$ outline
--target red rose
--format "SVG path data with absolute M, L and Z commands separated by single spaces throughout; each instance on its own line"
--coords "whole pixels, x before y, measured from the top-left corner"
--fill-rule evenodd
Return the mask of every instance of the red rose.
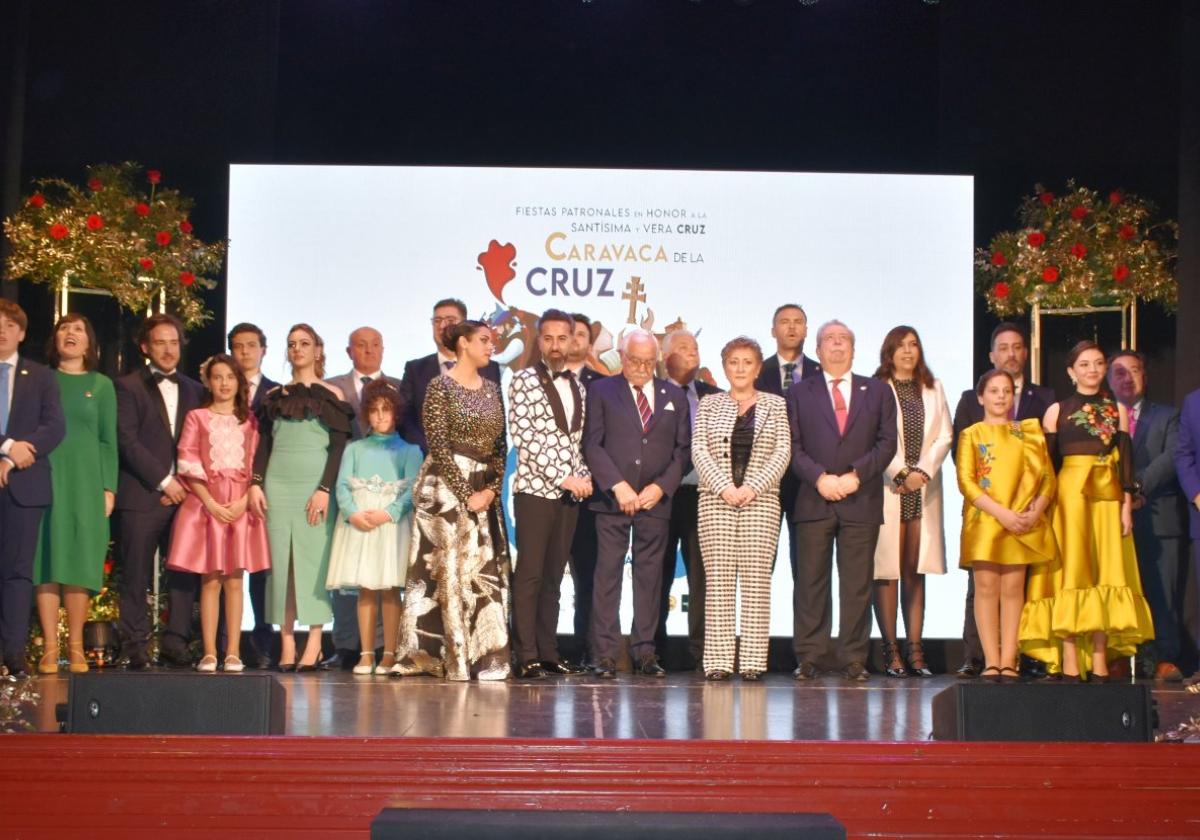
M 1048 191 L 1040 194 L 1039 198 L 1043 205 L 1049 206 L 1053 202 L 1055 198 L 1054 194 Z
M 104 225 L 102 218 L 99 215 L 93 214 L 87 218 L 86 225 L 88 229 L 94 231 L 102 229 Z
M 112 573 L 114 566 L 113 560 L 111 558 L 105 560 L 103 567 L 104 574 L 108 575 Z
M 180 222 L 179 226 L 179 230 L 185 234 L 190 234 L 193 230 L 193 225 L 186 219 Z
M 1039 231 L 1034 231 L 1028 235 L 1027 240 L 1028 243 L 1031 247 L 1038 248 L 1045 243 L 1046 239 L 1045 234 Z
M 1072 208 L 1070 212 L 1071 217 L 1076 220 L 1081 220 L 1087 217 L 1089 213 L 1088 208 L 1080 205 Z
M 172 237 L 171 233 L 168 231 L 158 231 L 155 236 L 155 240 L 158 245 L 164 247 L 171 243 Z
M 147 170 L 147 179 L 150 184 L 159 184 L 161 180 L 161 172 L 157 170 Z
M 140 202 L 136 204 L 135 209 L 136 214 L 141 217 L 147 217 L 150 213 L 150 207 L 146 203 Z
M 189 286 L 193 285 L 195 281 L 195 277 L 192 272 L 184 271 L 179 276 L 179 283 L 184 286 Z
M 992 265 L 997 266 L 1004 266 L 1007 262 L 1007 261 L 1003 253 L 999 251 L 992 252 L 991 261 Z
M 1119 190 L 1115 190 L 1109 193 L 1109 202 L 1111 206 L 1115 206 L 1120 204 L 1122 200 L 1122 195 Z
M 54 224 L 50 226 L 49 233 L 51 237 L 56 240 L 61 240 L 67 237 L 69 233 L 68 228 L 62 224 Z
M 1049 266 L 1042 271 L 1042 279 L 1046 282 L 1050 283 L 1058 281 L 1059 276 L 1059 271 L 1057 267 Z
M 92 178 L 87 181 L 87 186 L 94 192 L 101 190 L 103 187 L 103 182 L 96 178 Z
M 1114 267 L 1113 276 L 1114 281 L 1119 282 L 1125 281 L 1129 275 L 1129 268 L 1124 264 L 1119 264 Z
M 994 296 L 998 299 L 1004 299 L 1008 297 L 1010 290 L 1009 285 L 1003 282 L 998 282 L 993 289 Z
M 1118 231 L 1118 235 L 1121 240 L 1126 241 L 1131 240 L 1135 235 L 1135 230 L 1133 226 L 1126 224 L 1120 227 Z
M 1087 248 L 1083 244 L 1076 242 L 1071 247 L 1070 252 L 1075 258 L 1083 260 L 1087 253 Z
M 143 270 L 148 271 L 152 270 L 154 266 L 153 260 L 147 257 L 139 259 L 139 265 Z
M 45 198 L 39 193 L 35 193 L 30 196 L 27 203 L 31 206 L 39 209 L 45 205 Z

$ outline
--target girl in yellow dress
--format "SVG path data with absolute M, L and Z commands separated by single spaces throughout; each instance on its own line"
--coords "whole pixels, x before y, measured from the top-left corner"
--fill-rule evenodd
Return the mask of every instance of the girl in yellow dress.
M 1043 421 L 1049 449 L 1058 467 L 1058 492 L 1051 519 L 1062 559 L 1031 574 L 1021 632 L 1022 652 L 1046 663 L 1051 672 L 1061 671 L 1065 680 L 1076 681 L 1090 670 L 1101 680 L 1108 676 L 1108 658 L 1132 656 L 1138 644 L 1154 638 L 1151 615 L 1142 590 L 1132 535 L 1133 461 L 1125 406 L 1115 402 L 1104 386 L 1105 356 L 1095 342 L 1081 341 L 1068 354 L 1068 372 L 1076 388 L 1075 394 L 1049 407 Z
M 1014 381 L 1008 373 L 993 369 L 982 376 L 975 389 L 985 418 L 962 432 L 957 449 L 957 474 L 964 505 L 959 567 L 972 570 L 975 586 L 974 613 L 985 658 L 984 679 L 1018 680 L 1018 630 L 1025 598 L 1026 566 L 1050 563 L 1057 555 L 1054 536 L 1045 513 L 1055 492 L 1055 478 L 1039 420 L 1010 421 L 1014 397 Z

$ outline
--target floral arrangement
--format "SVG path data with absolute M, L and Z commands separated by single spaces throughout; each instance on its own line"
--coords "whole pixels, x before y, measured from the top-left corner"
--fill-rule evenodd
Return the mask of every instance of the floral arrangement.
M 1174 274 L 1178 225 L 1173 221 L 1155 221 L 1155 207 L 1131 193 L 1115 189 L 1104 199 L 1096 191 L 1067 182 L 1065 195 L 1057 196 L 1038 183 L 1034 195 L 1026 197 L 1017 211 L 1021 228 L 996 234 L 987 248 L 976 249 L 975 275 L 978 292 L 985 296 L 990 310 L 1001 318 L 1021 314 L 1037 303 L 1050 309 L 1129 304 L 1136 300 L 1155 300 L 1170 311 L 1177 304 L 1177 284 Z
M 4 230 L 12 248 L 4 276 L 59 287 L 64 284 L 109 291 L 123 308 L 143 314 L 165 297 L 166 304 L 191 328 L 211 318 L 198 290 L 215 288 L 227 245 L 224 240 L 207 244 L 195 236 L 189 214 L 194 203 L 175 189 L 161 188 L 162 173 L 128 162 L 117 165 L 104 164 L 88 167 L 86 185 L 81 187 L 59 178 L 39 179 L 19 211 L 4 221 Z

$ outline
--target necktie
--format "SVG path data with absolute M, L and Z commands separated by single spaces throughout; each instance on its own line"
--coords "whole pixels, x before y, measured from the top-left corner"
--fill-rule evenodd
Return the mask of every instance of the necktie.
M 1132 439 L 1136 433 L 1139 410 L 1135 407 L 1130 409 L 1129 414 L 1129 437 Z
M 832 381 L 832 399 L 839 435 L 844 434 L 847 420 L 847 407 L 839 386 L 844 379 L 838 378 Z
M 156 384 L 158 384 L 165 380 L 177 384 L 179 380 L 177 372 L 173 372 L 168 374 L 157 371 L 153 372 L 153 378 Z
M 373 381 L 371 377 L 365 375 L 360 377 L 360 380 L 363 387 L 367 385 L 372 381 Z
M 641 421 L 643 431 L 647 430 L 652 414 L 649 404 L 642 390 L 638 388 L 637 393 L 637 405 Z
M 784 378 L 784 389 L 795 383 L 794 375 L 797 367 L 797 363 L 785 363 L 782 367 Z
M 0 363 L 0 434 L 6 433 L 9 414 L 9 371 L 12 366 L 9 362 Z

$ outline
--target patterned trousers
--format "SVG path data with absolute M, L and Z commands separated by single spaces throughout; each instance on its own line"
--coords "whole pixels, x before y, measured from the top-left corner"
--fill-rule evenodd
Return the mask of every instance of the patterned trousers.
M 733 672 L 736 658 L 740 672 L 766 671 L 769 634 L 771 572 L 778 544 L 780 515 L 779 498 L 776 493 L 766 493 L 744 508 L 732 508 L 714 494 L 702 490 L 699 505 L 699 536 L 707 586 L 706 598 L 703 661 L 704 670 Z M 741 588 L 741 648 L 738 657 L 736 599 L 739 583 Z

